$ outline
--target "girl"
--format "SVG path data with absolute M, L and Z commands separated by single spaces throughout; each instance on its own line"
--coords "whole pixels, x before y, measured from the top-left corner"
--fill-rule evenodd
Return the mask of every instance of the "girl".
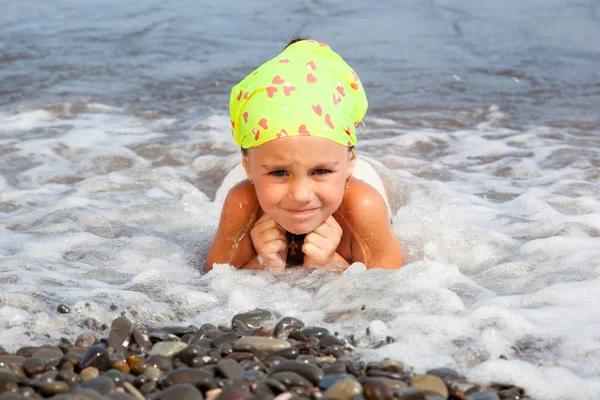
M 345 267 L 354 262 L 362 262 L 369 268 L 397 269 L 403 265 L 403 257 L 399 242 L 391 226 L 386 201 L 376 189 L 352 175 L 357 160 L 355 127 L 365 115 L 368 105 L 364 89 L 356 73 L 328 45 L 311 40 L 293 40 L 280 55 L 262 65 L 231 90 L 230 111 L 233 137 L 242 150 L 242 162 L 247 178 L 232 188 L 225 199 L 217 232 L 208 254 L 205 267 L 209 271 L 215 263 L 226 263 L 239 268 L 278 270 L 293 266 L 318 267 Z

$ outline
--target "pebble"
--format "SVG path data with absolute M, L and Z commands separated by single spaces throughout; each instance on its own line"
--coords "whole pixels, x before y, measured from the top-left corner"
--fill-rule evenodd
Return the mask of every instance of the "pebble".
M 419 374 L 414 376 L 411 382 L 411 386 L 427 391 L 435 392 L 445 399 L 448 399 L 449 393 L 446 385 L 442 379 L 433 375 Z
M 273 333 L 276 338 L 283 339 L 287 339 L 289 335 L 292 330 L 300 330 L 306 326 L 302 321 L 292 317 L 285 317 L 278 322 L 273 329 Z
M 126 347 L 129 345 L 134 326 L 133 322 L 127 318 L 123 317 L 119 317 L 114 319 L 111 325 L 111 329 L 108 338 L 108 345 L 117 351 L 124 347 Z
M 83 333 L 78 336 L 75 342 L 75 347 L 91 348 L 95 343 L 95 337 L 92 333 L 86 332 L 87 333 Z
M 86 381 L 81 384 L 81 387 L 95 390 L 102 395 L 106 395 L 111 393 L 115 391 L 116 386 L 114 382 L 110 377 L 103 375 L 94 378 Z
M 194 385 L 190 384 L 177 384 L 172 386 L 171 386 L 159 393 L 155 396 L 149 397 L 164 400 L 198 400 L 203 398 L 202 393 Z
M 356 379 L 352 378 L 345 378 L 338 381 L 329 388 L 324 394 L 325 398 L 333 398 L 343 400 L 351 400 L 354 396 L 361 395 L 363 391 L 363 387 Z
M 81 370 L 80 375 L 83 381 L 86 381 L 95 378 L 100 375 L 100 371 L 95 367 L 91 367 L 91 366 L 85 368 Z
M 501 399 L 497 393 L 491 392 L 476 392 L 478 393 L 473 393 L 468 395 L 465 399 L 466 400 L 501 400 Z
M 498 384 L 487 387 L 470 383 L 456 371 L 446 368 L 437 368 L 416 375 L 401 362 L 389 358 L 366 364 L 352 355 L 354 340 L 320 327 L 305 327 L 302 321 L 289 317 L 280 319 L 273 329 L 268 323 L 279 318 L 272 311 L 256 310 L 234 316 L 231 326 L 204 324 L 199 328 L 192 326 L 169 326 L 151 330 L 124 317 L 116 318 L 102 338 L 90 332 L 81 333 L 73 343 L 62 337 L 57 346 L 23 346 L 14 355 L 0 349 L 0 400 L 29 398 L 35 400 L 53 396 L 53 400 L 87 400 L 198 399 L 229 400 L 253 398 L 258 399 L 299 400 L 342 399 L 355 400 L 519 400 L 530 399 L 521 388 Z
M 188 345 L 182 342 L 160 342 L 155 344 L 148 354 L 153 355 L 161 355 L 166 357 L 170 357 L 186 348 Z
M 80 360 L 79 363 L 80 368 L 85 368 L 89 366 L 92 366 L 96 368 L 100 371 L 104 372 L 110 369 L 112 365 L 109 355 L 106 349 L 101 345 L 97 345 L 90 348 L 83 356 Z
M 57 307 L 57 312 L 63 314 L 67 314 L 71 313 L 71 308 L 64 304 L 59 304 Z
M 242 346 L 249 345 L 253 347 L 258 351 L 262 351 L 271 352 L 277 351 L 291 347 L 290 343 L 284 340 L 280 339 L 269 338 L 261 337 L 243 337 L 236 340 L 234 344 L 234 349 L 237 350 L 238 346 Z
M 24 360 L 23 367 L 25 371 L 30 377 L 36 374 L 41 373 L 45 370 L 45 362 L 43 358 L 39 357 L 30 357 Z
M 251 311 L 234 315 L 232 319 L 232 326 L 234 326 L 236 322 L 240 322 L 248 328 L 253 329 L 261 327 L 265 322 L 277 319 L 277 315 L 270 311 L 262 309 L 256 309 Z

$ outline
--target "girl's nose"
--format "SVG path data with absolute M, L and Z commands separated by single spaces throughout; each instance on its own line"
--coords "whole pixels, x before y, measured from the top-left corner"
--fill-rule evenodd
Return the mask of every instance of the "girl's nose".
M 310 202 L 311 198 L 312 191 L 310 183 L 303 179 L 296 179 L 291 183 L 290 192 L 290 197 L 295 201 L 300 203 L 305 202 Z

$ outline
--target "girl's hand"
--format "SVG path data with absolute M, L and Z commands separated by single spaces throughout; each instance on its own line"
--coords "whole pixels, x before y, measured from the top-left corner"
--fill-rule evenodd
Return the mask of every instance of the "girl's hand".
M 276 269 L 280 270 L 285 269 L 288 249 L 287 239 L 285 234 L 285 230 L 265 213 L 255 224 L 251 232 L 251 236 L 254 248 L 257 254 L 258 261 L 267 269 Z
M 327 220 L 322 223 L 313 231 L 307 234 L 304 240 L 302 250 L 305 255 L 304 260 L 304 266 L 328 266 L 334 263 L 336 259 L 335 255 L 342 236 L 342 229 L 333 216 L 330 216 Z

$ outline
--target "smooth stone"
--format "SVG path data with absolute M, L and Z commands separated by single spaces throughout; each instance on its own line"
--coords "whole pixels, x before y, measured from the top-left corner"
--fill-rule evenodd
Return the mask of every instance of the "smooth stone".
M 289 371 L 294 372 L 302 376 L 310 381 L 316 387 L 325 376 L 323 370 L 314 364 L 310 364 L 298 361 L 284 361 L 273 368 L 271 372 L 273 373 L 281 371 Z
M 98 376 L 99 376 L 99 370 L 95 367 L 91 367 L 91 366 L 85 368 L 81 370 L 80 375 L 83 381 L 86 381 L 94 378 Z
M 109 354 L 105 348 L 101 345 L 97 345 L 90 348 L 82 357 L 79 362 L 79 367 L 83 369 L 90 366 L 95 367 L 100 371 L 104 372 L 110 369 L 112 365 Z
M 294 386 L 298 386 L 306 388 L 310 388 L 313 387 L 312 383 L 307 379 L 300 375 L 294 372 L 286 371 L 280 371 L 282 372 L 277 372 L 269 374 L 269 378 L 274 379 L 284 384 L 288 389 Z
M 331 335 L 326 335 L 321 338 L 320 337 L 319 343 L 318 343 L 321 348 L 328 348 L 335 345 L 343 346 L 344 344 L 345 343 L 335 336 Z
M 287 359 L 292 360 L 293 360 L 297 359 L 300 354 L 299 349 L 296 347 L 291 347 L 289 348 L 280 350 L 274 353 L 275 356 L 280 356 Z
M 116 386 L 121 386 L 125 379 L 124 375 L 119 371 L 115 369 L 110 369 L 112 370 L 107 371 L 104 376 L 106 376 L 112 379 Z
M 367 400 L 392 400 L 393 396 L 392 391 L 386 383 L 383 378 L 366 379 L 363 386 L 364 390 L 364 394 Z
M 500 396 L 497 393 L 493 392 L 476 392 L 478 393 L 473 393 L 468 395 L 465 399 L 466 400 L 501 400 Z
M 385 359 L 378 364 L 378 368 L 384 371 L 397 372 L 404 372 L 404 364 L 401 362 L 389 359 Z
M 160 331 L 151 331 L 148 336 L 153 343 L 166 341 L 171 342 L 178 342 L 181 340 L 178 336 L 168 332 Z
M 19 348 L 16 353 L 16 356 L 19 356 L 24 358 L 31 357 L 34 351 L 38 349 L 38 347 L 32 346 L 24 346 L 26 347 Z
M 108 338 L 108 345 L 117 351 L 124 347 L 128 347 L 134 327 L 134 323 L 126 317 L 118 317 L 112 321 L 110 332 Z
M 214 381 L 214 378 L 208 373 L 199 369 L 193 368 L 179 368 L 181 369 L 176 369 L 169 372 L 160 380 L 160 385 L 164 388 L 172 386 L 178 384 L 195 384 L 200 381 L 203 383 L 207 381 Z
M 372 377 L 382 377 L 391 379 L 395 379 L 403 381 L 409 381 L 412 379 L 410 375 L 404 372 L 403 373 L 387 371 L 384 371 L 377 368 L 372 368 L 367 371 L 367 376 Z
M 325 336 L 329 335 L 329 331 L 327 329 L 320 327 L 307 327 L 302 329 L 301 328 L 301 333 L 307 338 L 311 337 L 311 336 L 315 337 L 319 339 Z
M 31 357 L 39 357 L 43 359 L 45 363 L 46 368 L 50 368 L 58 366 L 65 354 L 57 347 L 41 347 L 34 351 Z
M 170 357 L 186 348 L 188 345 L 182 342 L 159 342 L 154 345 L 148 354 L 151 355 L 161 355 L 166 357 Z
M 393 391 L 394 397 L 395 399 L 404 400 L 425 400 L 426 396 L 426 392 L 420 389 L 412 387 L 408 387 L 403 389 Z
M 199 338 L 193 343 L 203 348 L 208 349 L 214 348 L 214 342 L 212 339 L 208 338 Z
M 148 366 L 144 371 L 142 375 L 146 376 L 149 380 L 154 381 L 158 381 L 161 375 L 161 373 L 160 369 L 154 366 Z
M 4 393 L 0 393 L 0 400 L 26 400 L 31 397 L 22 394 L 10 392 L 6 392 Z
M 161 355 L 153 355 L 148 357 L 143 361 L 150 366 L 154 366 L 162 370 L 168 370 L 172 369 L 172 359 L 168 357 Z
M 64 304 L 59 304 L 57 307 L 57 312 L 63 314 L 67 314 L 71 313 L 71 308 Z
M 285 317 L 278 322 L 273 329 L 273 333 L 276 338 L 287 339 L 289 335 L 292 330 L 300 330 L 305 327 L 305 323 L 300 320 L 292 317 Z
M 181 361 L 189 366 L 192 361 L 195 357 L 200 357 L 206 355 L 206 349 L 196 344 L 189 344 L 186 348 L 182 350 L 173 357 L 181 360 Z
M 155 391 L 155 390 L 157 386 L 157 382 L 153 381 L 149 381 L 144 383 L 139 386 L 139 390 L 143 395 L 147 395 Z
M 231 325 L 234 326 L 236 321 L 240 322 L 250 329 L 254 329 L 262 326 L 264 322 L 273 320 L 277 319 L 278 316 L 274 313 L 270 311 L 262 309 L 256 309 L 251 311 L 234 315 Z
M 11 355 L 4 355 L 0 356 L 0 366 L 5 365 L 14 368 L 22 368 L 24 365 L 26 358 L 26 357 L 15 355 L 17 356 Z M 31 355 L 29 356 L 28 357 L 31 357 Z
M 35 374 L 42 373 L 45 369 L 45 362 L 43 358 L 39 357 L 30 357 L 24 360 L 23 367 L 25 371 L 30 377 Z
M 86 332 L 81 334 L 77 337 L 77 338 L 75 342 L 75 347 L 91 348 L 95 343 L 96 339 L 95 337 L 92 333 Z
M 138 348 L 140 353 L 142 354 L 146 354 L 148 349 L 148 345 L 144 336 L 140 331 L 138 327 L 134 326 L 132 333 L 133 342 L 137 347 Z
M 72 363 L 74 365 L 78 364 L 82 357 L 82 354 L 80 354 L 72 350 L 66 353 L 63 358 L 63 361 Z
M 91 389 L 95 390 L 102 395 L 106 395 L 115 391 L 116 386 L 113 380 L 109 377 L 102 375 L 95 378 L 86 381 L 81 384 L 82 389 L 83 388 Z
M 124 389 L 129 393 L 135 398 L 138 400 L 145 400 L 144 396 L 134 385 L 129 382 L 125 381 L 123 384 Z
M 80 387 L 73 390 L 70 394 L 66 395 L 68 400 L 106 400 L 106 397 L 102 395 L 94 390 L 91 390 Z M 52 400 L 59 400 L 55 398 L 57 397 L 53 397 Z
M 128 363 L 126 361 L 120 360 L 121 361 L 116 361 L 112 363 L 112 368 L 118 371 L 123 374 L 128 374 L 130 371 L 131 370 Z
M 193 326 L 171 326 L 161 327 L 160 330 L 181 337 L 187 334 L 194 334 L 199 329 L 192 325 Z
M 324 394 L 325 398 L 333 398 L 341 400 L 350 400 L 355 396 L 363 393 L 363 388 L 361 384 L 354 378 L 350 379 L 346 378 L 338 381 L 329 388 Z
M 104 397 L 107 399 L 110 400 L 136 400 L 136 398 L 131 395 L 131 394 L 123 392 L 119 392 L 118 390 Z
M 225 378 L 229 379 L 233 379 L 239 375 L 243 372 L 243 370 L 236 361 L 229 359 L 220 360 L 217 364 L 217 369 Z
M 62 394 L 70 392 L 71 388 L 67 382 L 57 381 L 51 382 L 46 382 L 41 385 L 40 389 L 44 394 L 49 395 Z
M 169 400 L 203 400 L 204 398 L 201 392 L 193 385 L 183 383 L 185 384 L 178 384 L 171 386 L 164 390 L 152 395 L 148 398 L 154 399 Z
M 233 352 L 228 354 L 225 358 L 226 359 L 230 359 L 235 361 L 239 363 L 243 361 L 250 360 L 255 357 L 253 353 L 245 352 Z
M 318 383 L 318 387 L 322 390 L 325 391 L 331 387 L 336 383 L 341 380 L 348 379 L 353 379 L 354 377 L 347 373 L 343 372 L 341 373 L 334 373 L 323 376 L 325 377 Z
M 462 376 L 457 372 L 449 368 L 437 368 L 426 371 L 426 375 L 433 375 L 438 377 L 444 381 L 449 387 L 464 383 L 466 382 L 466 378 Z
M 432 375 L 417 374 L 413 378 L 411 382 L 411 386 L 427 391 L 435 392 L 445 399 L 448 399 L 449 395 L 448 389 L 446 385 L 442 379 L 436 376 Z
M 234 350 L 237 350 L 237 346 L 242 346 L 249 345 L 254 347 L 257 351 L 261 351 L 272 352 L 277 351 L 291 347 L 290 343 L 284 340 L 280 339 L 269 338 L 263 337 L 253 337 L 249 336 L 240 338 L 234 343 Z
M 213 346 L 217 348 L 225 344 L 233 344 L 239 337 L 240 339 L 240 334 L 237 332 L 230 332 L 219 335 L 213 338 Z

